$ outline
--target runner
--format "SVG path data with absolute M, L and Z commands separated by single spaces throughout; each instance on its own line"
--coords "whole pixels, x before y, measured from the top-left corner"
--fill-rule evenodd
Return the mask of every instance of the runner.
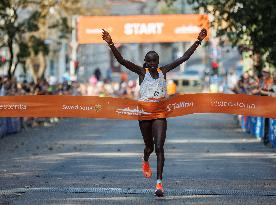
M 202 29 L 199 34 L 197 39 L 191 47 L 185 52 L 183 56 L 177 59 L 173 62 L 162 67 L 158 67 L 159 61 L 159 55 L 154 51 L 149 51 L 144 58 L 144 62 L 143 66 L 139 66 L 127 60 L 125 60 L 115 46 L 109 33 L 103 29 L 102 36 L 103 40 L 107 42 L 113 53 L 116 58 L 120 64 L 124 66 L 131 71 L 136 73 L 139 77 L 140 91 L 140 101 L 151 102 L 157 102 L 161 99 L 167 97 L 166 88 L 166 73 L 172 70 L 177 67 L 184 62 L 187 61 L 201 43 L 201 42 L 207 35 L 206 29 Z M 164 191 L 162 183 L 162 177 L 164 162 L 165 161 L 164 154 L 164 148 L 163 148 L 166 138 L 167 122 L 166 118 L 157 118 L 159 119 L 145 120 L 139 120 L 139 125 L 143 139 L 145 144 L 144 155 L 142 161 L 142 169 L 143 173 L 146 178 L 150 178 L 152 175 L 152 173 L 149 162 L 149 155 L 153 152 L 155 147 L 155 152 L 157 156 L 157 180 L 155 192 L 155 196 L 161 197 L 164 195 Z

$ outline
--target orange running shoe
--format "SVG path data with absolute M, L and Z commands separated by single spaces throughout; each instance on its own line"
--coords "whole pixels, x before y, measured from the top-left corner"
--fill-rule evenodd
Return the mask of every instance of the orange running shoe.
M 149 162 L 147 162 L 143 160 L 142 165 L 142 170 L 145 178 L 150 178 L 152 175 L 152 170 L 151 170 Z
M 157 183 L 156 186 L 155 192 L 155 196 L 159 197 L 163 197 L 164 195 L 164 190 L 162 184 L 163 183 Z

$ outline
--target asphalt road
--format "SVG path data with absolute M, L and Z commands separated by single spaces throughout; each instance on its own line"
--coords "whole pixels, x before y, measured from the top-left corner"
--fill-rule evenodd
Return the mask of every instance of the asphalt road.
M 129 121 L 94 119 L 64 119 L 55 125 L 47 127 L 38 127 L 0 139 L 0 204 L 40 204 L 133 204 L 234 204 L 276 204 L 276 154 L 274 150 L 265 146 L 250 135 L 243 133 L 235 123 L 230 115 L 218 114 L 197 114 L 181 117 L 168 119 L 168 129 L 165 150 L 164 187 L 166 192 L 164 198 L 157 198 L 153 196 L 153 192 L 156 178 L 156 158 L 154 153 L 151 157 L 150 161 L 154 171 L 153 177 L 149 179 L 143 178 L 140 168 L 143 149 L 143 141 L 136 121 Z

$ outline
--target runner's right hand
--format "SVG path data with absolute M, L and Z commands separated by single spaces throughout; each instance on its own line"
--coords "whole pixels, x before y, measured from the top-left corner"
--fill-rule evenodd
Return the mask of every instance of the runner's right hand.
M 102 29 L 102 39 L 108 43 L 108 44 L 112 44 L 113 43 L 110 35 L 106 30 Z

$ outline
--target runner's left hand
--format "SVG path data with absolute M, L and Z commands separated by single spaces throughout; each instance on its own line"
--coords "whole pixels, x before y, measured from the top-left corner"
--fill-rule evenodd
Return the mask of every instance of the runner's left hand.
M 197 39 L 201 41 L 207 36 L 207 31 L 204 27 L 200 32 Z
M 110 35 L 106 30 L 102 29 L 102 39 L 108 43 L 108 44 L 112 44 L 112 42 L 113 44 L 112 39 Z

